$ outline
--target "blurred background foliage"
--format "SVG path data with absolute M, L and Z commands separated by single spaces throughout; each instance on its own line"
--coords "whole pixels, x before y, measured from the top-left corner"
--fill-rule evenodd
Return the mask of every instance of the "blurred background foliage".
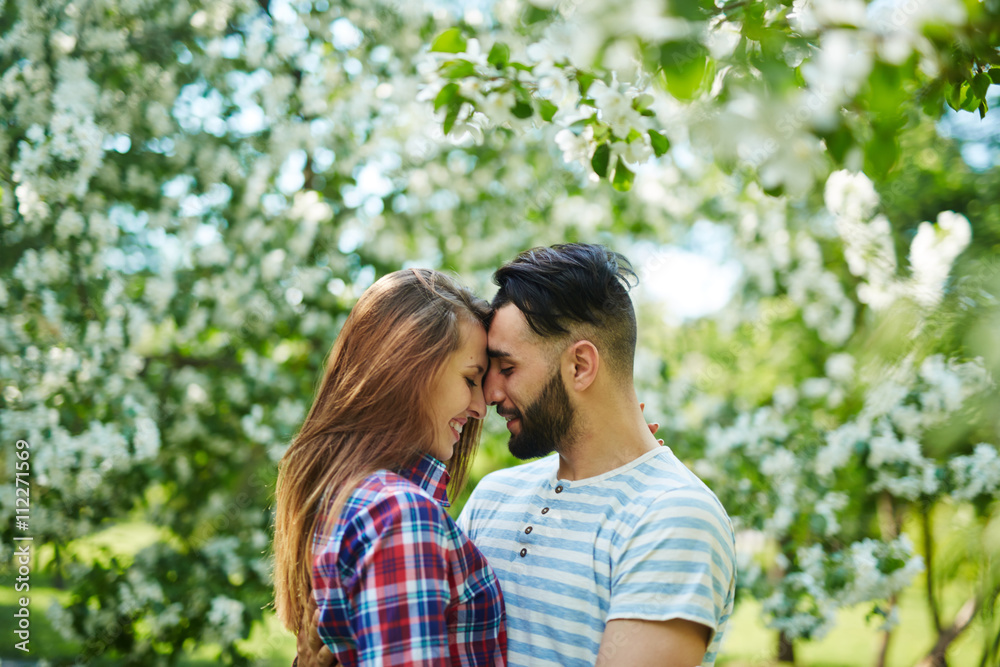
M 308 408 L 325 356 L 356 297 L 381 274 L 409 265 L 444 268 L 488 298 L 492 270 L 527 247 L 569 241 L 604 242 L 632 258 L 641 279 L 634 296 L 641 323 L 636 387 L 662 437 L 723 499 L 740 534 L 741 574 L 737 613 L 720 661 L 726 664 L 888 665 L 998 665 L 1000 410 L 994 379 L 1000 371 L 1000 128 L 995 112 L 1000 10 L 997 0 L 806 2 L 501 1 L 483 4 L 250 0 L 0 0 L 0 394 L 3 635 L 17 602 L 12 588 L 14 535 L 34 536 L 31 654 L 0 646 L 3 660 L 53 664 L 288 664 L 295 645 L 269 612 L 271 513 L 277 462 Z M 27 531 L 14 522 L 15 440 L 31 442 L 31 512 Z M 490 470 L 512 464 L 500 421 L 491 416 L 469 488 Z

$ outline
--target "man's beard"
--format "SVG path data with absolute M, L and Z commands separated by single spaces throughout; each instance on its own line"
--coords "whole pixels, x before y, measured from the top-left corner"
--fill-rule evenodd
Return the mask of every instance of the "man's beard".
M 535 400 L 522 411 L 514 410 L 503 412 L 504 416 L 512 416 L 520 419 L 520 433 L 511 434 L 508 447 L 512 455 L 522 460 L 544 456 L 556 450 L 563 451 L 572 440 L 572 430 L 574 419 L 574 410 L 557 369 Z

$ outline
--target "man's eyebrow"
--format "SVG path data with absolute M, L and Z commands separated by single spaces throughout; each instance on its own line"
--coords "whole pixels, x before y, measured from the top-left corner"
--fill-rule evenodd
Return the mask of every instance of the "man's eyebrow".
M 487 354 L 489 358 L 508 358 L 512 356 L 511 353 L 493 348 L 487 346 Z

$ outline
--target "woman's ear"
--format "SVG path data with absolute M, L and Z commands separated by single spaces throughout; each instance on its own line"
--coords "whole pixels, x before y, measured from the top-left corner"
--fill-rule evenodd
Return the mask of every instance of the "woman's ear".
M 601 360 L 596 346 L 586 339 L 575 342 L 567 350 L 564 357 L 565 361 L 564 368 L 567 375 L 567 385 L 576 391 L 583 391 L 590 387 L 596 379 Z

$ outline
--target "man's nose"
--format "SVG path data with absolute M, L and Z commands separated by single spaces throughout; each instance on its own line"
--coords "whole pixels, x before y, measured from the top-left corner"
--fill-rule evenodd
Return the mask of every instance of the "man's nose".
M 501 386 L 501 379 L 498 373 L 491 369 L 487 374 L 484 380 L 484 396 L 485 400 L 488 405 L 496 405 L 500 403 L 504 400 L 505 396 Z

